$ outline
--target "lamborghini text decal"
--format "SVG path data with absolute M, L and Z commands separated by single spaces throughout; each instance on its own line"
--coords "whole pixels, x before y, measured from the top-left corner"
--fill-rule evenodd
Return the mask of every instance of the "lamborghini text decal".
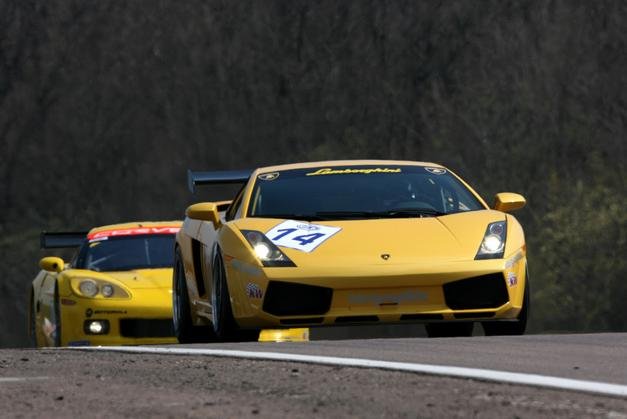
M 348 174 L 362 174 L 385 173 L 400 173 L 403 171 L 399 168 L 357 168 L 353 169 L 349 168 L 343 169 L 322 168 L 314 172 L 307 173 L 306 176 L 325 175 Z

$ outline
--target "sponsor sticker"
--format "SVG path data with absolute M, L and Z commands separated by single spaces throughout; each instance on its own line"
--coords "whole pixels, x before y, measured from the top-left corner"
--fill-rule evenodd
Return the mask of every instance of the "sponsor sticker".
M 268 231 L 266 235 L 275 245 L 285 247 L 296 249 L 308 253 L 312 251 L 342 229 L 340 227 L 336 227 L 306 223 L 302 221 L 286 220 Z
M 233 268 L 241 272 L 243 272 L 251 276 L 261 276 L 262 272 L 259 268 L 240 261 L 231 257 L 230 263 Z
M 246 286 L 246 294 L 249 298 L 260 299 L 263 297 L 263 292 L 262 290 L 257 284 L 253 283 L 248 283 Z
M 425 170 L 432 174 L 439 175 L 445 174 L 447 171 L 447 170 L 443 168 L 429 167 L 425 167 Z
M 94 314 L 125 314 L 128 312 L 125 310 L 96 310 L 95 309 Z
M 507 281 L 509 286 L 511 287 L 517 285 L 517 277 L 515 273 L 513 272 L 508 272 L 507 277 Z
M 506 262 L 505 267 L 507 269 L 512 268 L 515 264 L 521 260 L 523 256 L 522 252 L 519 252 Z
M 101 239 L 107 237 L 125 236 L 134 235 L 161 234 L 175 234 L 181 229 L 178 227 L 172 227 L 166 226 L 164 227 L 144 227 L 123 229 L 102 231 L 90 234 L 87 238 L 91 241 L 97 239 Z
M 349 168 L 339 169 L 325 168 L 321 168 L 314 172 L 307 173 L 306 176 L 330 175 L 347 174 L 375 174 L 384 173 L 382 174 L 391 173 L 400 173 L 402 172 L 401 168 Z

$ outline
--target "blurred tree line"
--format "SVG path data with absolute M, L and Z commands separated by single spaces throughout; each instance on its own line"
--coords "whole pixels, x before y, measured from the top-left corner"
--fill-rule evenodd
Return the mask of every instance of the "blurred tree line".
M 527 196 L 528 206 L 516 214 L 526 229 L 533 292 L 532 331 L 627 331 L 627 221 L 626 154 L 627 88 L 627 3 L 620 1 L 553 0 L 431 1 L 248 1 L 208 0 L 166 1 L 0 0 L 0 246 L 4 266 L 0 289 L 0 347 L 26 344 L 26 316 L 29 284 L 38 271 L 40 230 L 74 230 L 126 220 L 182 218 L 185 207 L 194 200 L 213 199 L 207 191 L 194 197 L 186 190 L 185 169 L 239 169 L 286 162 L 347 158 L 386 158 L 442 162 L 469 180 L 489 202 L 497 191 L 517 191 Z

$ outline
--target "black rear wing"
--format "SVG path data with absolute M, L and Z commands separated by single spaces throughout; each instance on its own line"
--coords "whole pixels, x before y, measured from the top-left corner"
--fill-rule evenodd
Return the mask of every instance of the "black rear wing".
M 43 231 L 40 236 L 40 246 L 42 249 L 63 248 L 73 248 L 81 246 L 89 232 L 47 232 Z
M 188 186 L 190 191 L 194 194 L 196 185 L 209 185 L 246 183 L 252 174 L 252 170 L 241 170 L 219 171 L 196 171 L 188 170 Z

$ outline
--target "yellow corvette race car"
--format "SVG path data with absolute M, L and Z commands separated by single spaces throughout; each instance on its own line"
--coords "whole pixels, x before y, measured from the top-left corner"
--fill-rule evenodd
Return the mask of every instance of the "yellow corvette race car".
M 44 257 L 40 262 L 41 270 L 31 285 L 29 333 L 34 346 L 65 346 L 176 343 L 172 325 L 172 305 L 171 286 L 174 240 L 182 222 L 169 222 L 130 223 L 104 226 L 80 233 L 42 233 L 41 242 L 42 248 L 78 248 L 73 260 L 67 265 L 60 257 Z
M 526 201 L 521 195 L 506 192 L 497 194 L 492 208 L 465 182 L 448 169 L 438 164 L 403 161 L 358 160 L 317 162 L 266 167 L 250 171 L 189 172 L 189 185 L 193 192 L 195 185 L 238 183 L 243 185 L 231 203 L 198 203 L 187 208 L 185 221 L 176 238 L 173 284 L 174 329 L 179 341 L 246 339 L 262 328 L 269 328 L 418 322 L 425 323 L 429 337 L 467 336 L 472 334 L 474 322 L 481 322 L 486 335 L 524 333 L 529 309 L 529 291 L 524 233 L 519 223 L 509 212 L 524 206 Z

